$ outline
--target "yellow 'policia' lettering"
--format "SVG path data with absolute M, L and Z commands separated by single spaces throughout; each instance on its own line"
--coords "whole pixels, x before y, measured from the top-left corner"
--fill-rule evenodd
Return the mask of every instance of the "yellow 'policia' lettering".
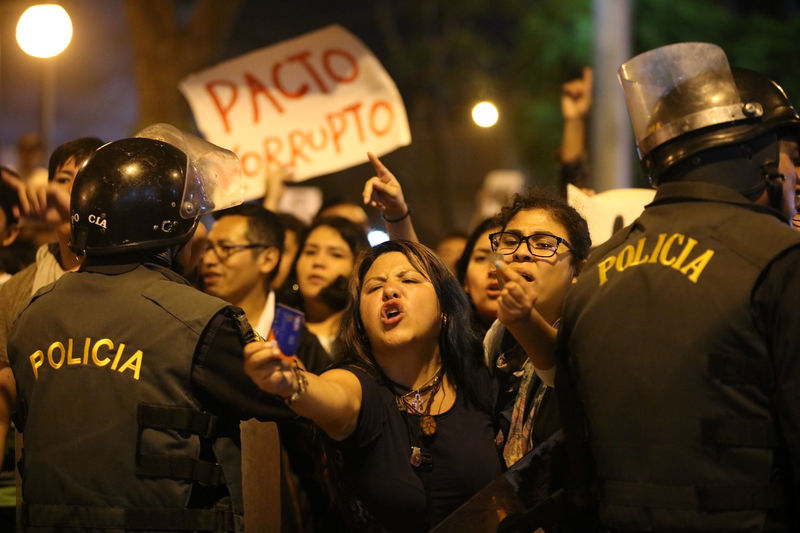
M 91 338 L 85 337 L 82 359 L 73 355 L 74 340 L 68 337 L 66 345 L 59 341 L 52 342 L 46 350 L 46 358 L 44 349 L 37 350 L 29 356 L 34 378 L 38 380 L 38 370 L 47 363 L 54 371 L 63 367 L 65 363 L 69 366 L 81 365 L 86 366 L 90 364 L 99 367 L 104 367 L 111 363 L 110 370 L 123 373 L 127 370 L 131 371 L 134 379 L 139 380 L 143 359 L 143 354 L 142 350 L 136 350 L 131 356 L 126 358 L 121 366 L 117 369 L 122 358 L 125 347 L 124 343 L 119 344 L 113 360 L 109 357 L 114 351 L 114 342 L 107 338 L 102 338 L 93 343 Z
M 696 239 L 677 233 L 673 234 L 668 237 L 666 233 L 661 233 L 658 237 L 652 251 L 648 254 L 644 253 L 647 239 L 643 237 L 637 243 L 635 248 L 631 245 L 627 245 L 615 255 L 609 256 L 600 261 L 598 265 L 599 285 L 605 284 L 608 280 L 609 273 L 613 267 L 615 271 L 622 272 L 627 268 L 647 264 L 659 264 L 666 267 L 670 267 L 684 275 L 693 283 L 697 283 L 701 274 L 715 253 L 714 249 L 708 249 L 689 261 L 689 257 L 698 243 Z

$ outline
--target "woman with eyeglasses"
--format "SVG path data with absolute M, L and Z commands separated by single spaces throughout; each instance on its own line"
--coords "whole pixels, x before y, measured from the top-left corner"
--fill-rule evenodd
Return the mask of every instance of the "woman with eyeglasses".
M 563 200 L 542 191 L 531 190 L 512 199 L 511 203 L 502 209 L 496 220 L 501 229 L 489 236 L 501 292 L 497 300 L 498 320 L 487 333 L 485 341 L 488 363 L 497 387 L 495 418 L 499 431 L 497 441 L 501 448 L 506 466 L 510 466 L 560 428 L 555 397 L 552 393 L 555 372 L 554 353 L 557 328 L 566 294 L 587 258 L 591 243 L 586 221 Z

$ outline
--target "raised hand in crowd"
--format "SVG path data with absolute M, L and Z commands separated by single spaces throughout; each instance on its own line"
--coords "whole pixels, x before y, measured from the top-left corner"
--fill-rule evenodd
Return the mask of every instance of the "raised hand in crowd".
M 584 119 L 590 110 L 592 102 L 592 92 L 593 72 L 591 67 L 583 67 L 582 76 L 564 83 L 561 90 L 561 106 L 562 116 L 565 120 Z
M 589 187 L 586 148 L 586 119 L 592 104 L 592 89 L 593 73 L 591 67 L 584 67 L 580 78 L 573 79 L 563 84 L 561 88 L 561 112 L 564 123 L 561 144 L 558 151 L 558 159 L 561 166 L 561 181 L 565 188 L 567 183 L 571 183 L 581 188 L 587 193 L 594 194 Z
M 497 280 L 502 290 L 497 300 L 498 319 L 512 334 L 523 347 L 528 357 L 539 370 L 546 370 L 553 367 L 555 363 L 554 352 L 557 329 L 544 318 L 536 307 L 539 296 L 537 288 L 509 265 L 500 260 L 495 263 Z
M 13 188 L 17 193 L 20 203 L 19 212 L 15 214 L 19 217 L 25 217 L 39 219 L 55 224 L 69 219 L 69 212 L 70 196 L 68 191 L 54 179 L 46 185 L 26 185 L 17 175 L 4 169 L 1 174 L 3 182 Z
M 391 171 L 372 153 L 368 152 L 368 157 L 374 168 L 376 175 L 367 180 L 362 193 L 363 203 L 380 209 L 382 218 L 386 223 L 387 231 L 391 239 L 402 239 L 414 241 L 418 241 L 410 217 L 411 211 L 405 200 L 401 184 Z
M 262 204 L 264 208 L 274 212 L 278 211 L 278 207 L 285 190 L 285 183 L 293 181 L 294 176 L 292 167 L 288 165 L 284 165 L 274 170 L 268 170 L 265 175 L 265 196 Z

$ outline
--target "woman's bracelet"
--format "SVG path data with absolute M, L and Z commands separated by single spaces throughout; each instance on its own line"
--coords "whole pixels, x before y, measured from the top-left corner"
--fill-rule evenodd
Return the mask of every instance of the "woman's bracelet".
M 401 221 L 408 217 L 411 213 L 411 208 L 409 207 L 406 212 L 402 215 L 396 218 L 390 219 L 385 217 L 383 213 L 381 213 L 381 217 L 385 222 L 392 223 L 400 222 Z
M 298 365 L 296 358 L 292 368 L 297 384 L 297 389 L 289 398 L 283 398 L 286 405 L 289 406 L 298 399 L 301 395 L 305 393 L 307 389 L 308 383 L 304 370 Z

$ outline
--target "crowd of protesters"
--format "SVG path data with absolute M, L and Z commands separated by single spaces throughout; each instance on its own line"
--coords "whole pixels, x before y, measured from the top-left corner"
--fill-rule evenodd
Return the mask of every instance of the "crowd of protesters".
M 610 381 L 638 381 L 628 360 L 621 360 L 623 372 L 593 361 L 577 334 L 596 339 L 603 333 L 581 321 L 579 312 L 605 313 L 582 300 L 569 306 L 568 296 L 589 267 L 601 287 L 610 275 L 649 261 L 641 252 L 646 239 L 660 239 L 649 257 L 690 277 L 703 271 L 703 256 L 686 261 L 697 241 L 684 235 L 653 237 L 639 221 L 622 232 L 647 235 L 630 252 L 615 250 L 608 260 L 590 254 L 593 244 L 585 218 L 565 200 L 563 189 L 530 188 L 509 198 L 497 215 L 427 246 L 418 240 L 400 180 L 370 152 L 375 175 L 366 180 L 362 199 L 328 201 L 308 225 L 290 213 L 275 213 L 275 199 L 251 202 L 214 213 L 214 219 L 186 233 L 186 262 L 164 261 L 201 291 L 240 311 L 252 328 L 232 383 L 240 383 L 242 370 L 252 380 L 244 390 L 270 397 L 279 405 L 249 406 L 242 413 L 278 422 L 281 452 L 274 457 L 279 464 L 282 531 L 427 531 L 435 527 L 528 454 L 560 432 L 568 415 L 567 448 L 577 460 L 551 467 L 567 472 L 592 452 L 605 461 L 597 478 L 609 477 L 626 452 L 593 448 L 582 418 L 605 430 L 606 422 L 596 405 L 619 409 L 621 404 L 582 394 L 588 380 L 594 392 L 603 386 L 579 371 L 590 368 Z M 50 156 L 47 183 L 24 179 L 11 168 L 2 167 L 0 226 L 2 279 L 0 308 L 0 437 L 11 443 L 16 384 L 7 346 L 13 335 L 24 346 L 15 322 L 36 293 L 69 273 L 88 270 L 70 232 L 70 189 L 83 165 L 104 143 L 88 136 L 62 144 Z M 589 187 L 584 138 L 591 101 L 591 70 L 586 68 L 580 78 L 564 84 L 561 103 L 565 134 L 558 154 L 562 182 Z M 799 118 L 763 130 L 779 132 L 781 156 L 775 167 L 784 180 L 768 189 L 773 215 L 787 226 L 796 214 Z M 609 490 L 610 500 L 597 506 L 566 503 L 610 530 L 653 530 L 653 523 L 674 531 L 694 529 L 694 514 L 686 519 L 641 519 L 618 509 L 626 499 Z M 287 357 L 273 339 L 277 305 L 287 305 L 305 314 L 295 357 Z M 784 438 L 785 466 L 798 477 L 793 430 L 781 435 L 774 429 L 754 446 L 770 446 Z M 391 240 L 372 247 L 367 241 L 368 219 L 365 208 L 379 210 Z M 52 240 L 36 248 L 34 236 L 21 237 L 26 220 L 50 223 Z M 657 504 L 645 494 L 630 497 L 631 514 Z M 767 516 L 766 524 L 797 524 L 789 511 Z M 795 256 L 791 235 L 784 235 L 774 254 Z M 572 530 L 571 520 L 548 522 L 546 531 Z M 766 531 L 790 530 L 763 526 L 763 515 L 742 517 Z M 717 428 L 703 433 L 749 445 Z M 685 241 L 692 242 L 677 259 L 666 260 L 671 241 L 677 256 Z M 485 508 L 499 522 L 511 507 Z M 684 457 L 676 452 L 650 450 L 664 460 Z M 571 313 L 565 334 L 561 324 L 566 302 Z M 776 401 L 791 402 L 793 392 L 775 393 Z M 90 266 L 95 274 L 108 265 L 94 259 Z M 614 436 L 602 434 L 603 446 L 614 446 Z M 639 452 L 648 446 L 625 441 L 624 445 Z M 13 471 L 13 453 L 6 453 L 5 468 Z M 670 159 L 655 159 L 655 167 L 673 165 Z M 581 483 L 588 467 L 574 476 L 575 486 Z M 791 416 L 777 415 L 781 424 L 796 422 Z M 721 512 L 723 529 L 733 524 Z M 630 428 L 606 424 L 624 434 Z M 644 474 L 644 482 L 665 483 Z M 47 316 L 39 304 L 35 317 Z M 647 353 L 646 343 L 633 348 Z M 642 471 L 651 466 L 641 458 Z

